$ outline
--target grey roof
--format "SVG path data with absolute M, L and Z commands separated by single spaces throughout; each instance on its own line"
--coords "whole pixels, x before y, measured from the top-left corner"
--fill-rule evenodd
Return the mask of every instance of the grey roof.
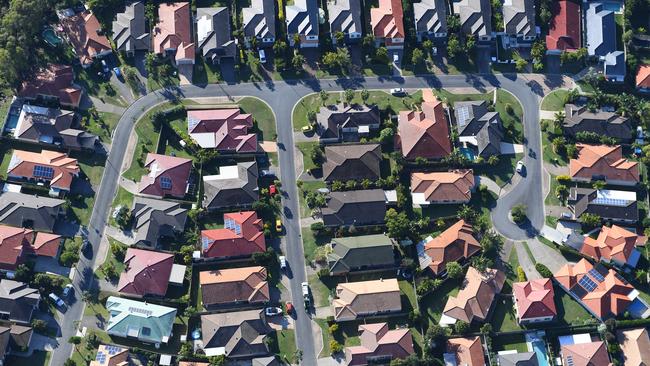
M 620 116 L 614 113 L 601 110 L 594 112 L 589 111 L 586 106 L 579 106 L 572 104 L 565 104 L 565 118 L 563 124 L 563 128 L 565 133 L 570 136 L 574 136 L 579 132 L 592 132 L 597 134 L 611 137 L 623 141 L 630 141 L 633 137 L 633 128 L 628 118 Z
M 10 328 L 5 326 L 0 326 L 0 360 L 4 360 L 5 357 L 7 353 L 10 349 L 9 345 L 11 337 L 10 330 Z
M 296 34 L 305 35 L 319 35 L 319 24 L 318 20 L 319 16 L 319 9 L 317 0 L 295 0 L 293 5 L 286 6 L 286 14 L 287 34 L 290 35 Z
M 135 197 L 133 211 L 135 235 L 136 242 L 143 242 L 149 245 L 155 246 L 161 237 L 172 237 L 175 233 L 184 231 L 187 214 L 187 210 L 181 207 L 179 203 L 151 198 Z
M 327 0 L 327 6 L 331 33 L 334 34 L 338 32 L 342 32 L 346 34 L 353 33 L 362 33 L 363 29 L 361 18 L 361 0 Z
M 275 38 L 275 0 L 251 0 L 251 7 L 246 7 L 242 9 L 243 19 L 243 32 L 245 37 L 256 37 L 260 39 L 267 38 Z
M 327 206 L 322 209 L 323 222 L 327 226 L 354 225 L 360 226 L 364 225 L 383 224 L 386 211 L 386 200 L 384 192 L 380 189 L 372 189 L 370 190 L 361 190 L 340 192 L 330 192 L 328 199 Z
M 530 0 L 505 0 L 502 8 L 506 34 L 532 37 L 536 35 L 535 22 L 535 16 L 534 1 Z
M 578 188 L 572 187 L 569 194 L 568 203 L 573 210 L 575 216 L 580 217 L 583 213 L 588 213 L 597 215 L 604 219 L 608 219 L 616 221 L 638 221 L 639 217 L 639 212 L 636 200 L 627 202 L 626 204 L 616 205 L 601 204 L 594 202 L 597 197 L 597 190 L 590 188 Z
M 64 200 L 57 199 L 48 197 L 44 197 L 13 192 L 0 192 L 0 223 L 12 226 L 21 227 L 29 227 L 39 231 L 53 231 L 54 226 L 65 202 Z
M 463 101 L 454 103 L 454 113 L 459 136 L 475 136 L 477 141 L 477 145 L 479 155 L 486 156 L 500 153 L 500 144 L 503 136 L 500 118 L 498 112 L 491 112 L 487 110 L 487 101 Z
M 492 29 L 491 26 L 491 17 L 492 17 L 490 0 L 461 0 L 459 1 L 453 1 L 453 7 L 454 13 L 460 15 L 461 28 L 463 33 L 468 34 L 472 34 L 478 37 L 483 36 L 491 36 Z
M 247 311 L 242 311 L 205 315 L 201 316 L 201 324 L 204 349 L 217 348 L 224 347 L 225 355 L 229 358 L 248 358 L 256 356 L 262 356 L 270 353 L 264 341 L 265 336 L 271 332 L 272 330 L 267 323 L 262 310 L 249 310 Z
M 603 3 L 597 2 L 590 2 L 586 14 L 586 32 L 587 48 L 589 56 L 604 56 L 609 53 L 616 51 L 616 28 L 615 19 L 613 11 L 605 10 Z
M 251 162 L 237 163 L 237 176 L 225 179 L 205 179 L 210 177 L 204 176 L 204 193 L 203 206 L 209 209 L 249 206 L 259 198 L 258 185 L 257 186 L 258 171 L 256 162 Z
M 24 104 L 22 107 L 17 128 L 14 132 L 14 136 L 18 139 L 42 143 L 59 144 L 65 148 L 78 149 L 93 149 L 98 140 L 97 136 L 78 129 L 71 128 L 75 116 L 73 111 L 63 110 L 56 108 L 49 108 Z
M 527 352 L 523 353 L 515 353 L 501 354 L 497 355 L 498 361 L 499 366 L 539 366 L 537 358 L 535 352 Z
M 380 177 L 380 168 L 382 157 L 381 146 L 378 144 L 345 144 L 341 145 L 329 145 L 325 147 L 325 161 L 323 164 L 323 179 L 326 181 L 336 181 L 359 180 L 368 179 L 375 180 Z
M 380 125 L 380 115 L 378 107 L 374 105 L 369 106 L 356 104 L 342 104 L 332 105 L 321 107 L 316 116 L 318 127 L 318 134 L 321 139 L 330 139 L 335 138 L 341 140 L 341 128 L 357 128 L 361 126 Z
M 419 2 L 413 3 L 416 32 L 419 33 L 447 33 L 447 5 L 445 0 L 423 0 Z
M 278 360 L 273 356 L 269 356 L 267 357 L 263 357 L 255 358 L 251 360 L 251 365 L 254 366 L 280 366 L 280 364 Z
M 151 41 L 150 34 L 146 32 L 144 6 L 143 2 L 139 1 L 126 6 L 124 13 L 118 13 L 116 20 L 112 22 L 113 40 L 118 50 L 129 52 L 140 50 L 151 50 Z
M 604 67 L 604 73 L 605 77 L 619 77 L 623 78 L 626 73 L 626 68 L 625 55 L 623 51 L 617 51 L 609 53 L 605 56 Z
M 231 34 L 230 15 L 228 8 L 224 7 L 216 8 L 197 8 L 196 24 L 197 32 L 198 48 L 202 50 L 202 55 L 207 58 L 216 59 L 223 57 L 235 57 L 237 52 L 236 44 Z
M 6 316 L 9 320 L 24 323 L 30 323 L 33 312 L 38 305 L 40 298 L 38 290 L 29 287 L 26 283 L 5 279 L 0 282 L 0 313 Z
M 332 239 L 331 246 L 334 251 L 327 256 L 330 272 L 337 274 L 342 274 L 357 270 L 384 267 L 389 267 L 395 265 L 395 257 L 391 240 L 385 235 L 382 234 L 351 237 L 337 238 Z

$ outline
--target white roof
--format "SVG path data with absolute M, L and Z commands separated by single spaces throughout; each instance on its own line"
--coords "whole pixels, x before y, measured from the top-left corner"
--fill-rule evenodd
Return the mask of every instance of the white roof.
M 211 18 L 206 15 L 205 15 L 197 19 L 197 37 L 200 44 L 209 34 L 209 33 L 213 31 L 213 23 L 212 18 Z
M 608 199 L 617 199 L 631 201 L 636 201 L 637 197 L 636 192 L 632 191 L 607 190 L 606 190 L 599 190 L 597 193 L 597 198 Z
M 173 264 L 172 269 L 170 275 L 169 282 L 176 284 L 182 284 L 185 276 L 186 266 L 177 264 Z
M 163 366 L 167 366 L 171 365 L 172 360 L 172 356 L 171 355 L 161 354 L 160 357 L 159 361 L 159 365 Z
M 216 347 L 212 348 L 206 348 L 204 349 L 205 355 L 209 357 L 221 355 L 225 355 L 225 347 Z
M 2 192 L 11 192 L 20 193 L 21 189 L 21 186 L 22 185 L 5 183 L 3 186 Z
M 204 176 L 203 179 L 205 181 L 222 180 L 229 179 L 234 179 L 239 177 L 238 167 L 236 164 L 232 166 L 223 166 L 219 168 L 219 174 L 217 175 Z

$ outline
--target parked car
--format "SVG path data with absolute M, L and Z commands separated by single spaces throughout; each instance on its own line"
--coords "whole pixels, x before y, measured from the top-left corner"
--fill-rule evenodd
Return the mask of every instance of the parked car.
M 438 47 L 432 47 L 432 54 L 433 56 L 437 56 L 438 51 L 437 48 Z
M 261 63 L 264 64 L 266 63 L 266 59 L 265 52 L 263 49 L 260 49 L 259 52 L 259 58 Z
M 277 307 L 269 307 L 265 308 L 265 315 L 268 316 L 274 316 L 281 315 L 283 311 L 282 310 L 281 308 Z
M 269 186 L 269 195 L 272 196 L 276 195 L 278 192 L 276 187 L 274 184 Z
M 523 161 L 521 161 L 521 160 L 517 162 L 516 168 L 516 172 L 520 174 L 522 173 L 525 167 Z
M 111 71 L 110 70 L 106 62 L 106 60 L 101 60 L 102 69 L 105 74 L 107 74 Z
M 287 263 L 286 258 L 285 256 L 281 256 L 279 257 L 280 267 L 283 271 L 284 270 L 287 268 Z
M 311 306 L 311 298 L 309 286 L 307 282 L 303 282 L 301 283 L 303 298 L 305 303 L 305 307 L 308 308 Z
M 398 53 L 394 53 L 393 56 L 393 62 L 396 64 L 400 63 L 399 62 L 399 57 Z
M 74 292 L 74 288 L 72 284 L 67 284 L 64 288 L 62 294 L 64 298 L 70 298 Z
M 276 173 L 275 172 L 271 170 L 268 170 L 264 169 L 266 170 L 261 170 L 261 176 L 266 177 L 275 177 L 276 175 Z
M 281 219 L 277 218 L 279 219 L 276 219 L 276 227 L 275 225 L 276 230 L 278 233 L 282 232 L 282 223 Z
M 406 95 L 406 91 L 402 88 L 392 88 L 391 90 L 390 88 L 390 93 L 395 96 L 404 96 Z
M 120 68 L 118 67 L 114 67 L 113 70 L 114 74 L 115 72 L 116 78 L 117 76 L 120 80 L 122 78 L 122 74 Z
M 303 133 L 308 133 L 312 132 L 313 129 L 311 125 L 306 125 L 308 126 L 303 126 L 301 130 L 302 130 Z
M 59 308 L 63 308 L 65 304 L 63 300 L 55 294 L 54 293 L 50 293 L 48 296 L 51 301 Z
M 294 311 L 294 307 L 292 303 L 293 302 L 287 301 L 289 302 L 286 302 L 285 306 L 287 314 L 292 314 Z
M 572 214 L 568 212 L 562 212 L 561 214 L 561 218 L 567 219 L 571 219 L 572 218 Z

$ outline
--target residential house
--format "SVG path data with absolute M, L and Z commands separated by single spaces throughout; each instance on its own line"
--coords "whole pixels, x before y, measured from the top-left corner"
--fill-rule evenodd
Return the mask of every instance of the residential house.
M 345 144 L 341 145 L 329 145 L 325 147 L 325 160 L 322 165 L 323 174 L 323 178 L 326 182 L 355 180 L 359 181 L 367 179 L 375 181 L 380 178 L 380 170 L 382 159 L 382 154 L 381 145 L 377 144 Z
M 617 113 L 601 110 L 592 112 L 585 106 L 579 106 L 572 104 L 565 104 L 565 117 L 562 126 L 565 135 L 575 137 L 578 133 L 583 132 L 593 133 L 598 135 L 611 137 L 623 142 L 628 142 L 632 140 L 633 136 L 633 127 L 629 119 L 616 114 Z
M 559 0 L 552 3 L 553 7 L 551 10 L 554 15 L 549 25 L 548 35 L 546 37 L 547 53 L 558 54 L 564 51 L 575 51 L 581 47 L 581 18 L 580 3 L 568 0 Z
M 208 271 L 200 271 L 199 276 L 203 306 L 208 309 L 218 306 L 241 304 L 264 304 L 270 301 L 270 294 L 269 285 L 267 281 L 267 268 L 259 266 L 249 267 L 226 269 L 220 269 Z
M 265 318 L 263 310 L 249 310 L 245 311 L 211 314 L 201 316 L 201 324 L 203 347 L 205 355 L 209 357 L 223 355 L 230 359 L 248 359 L 258 356 L 264 356 L 269 354 L 269 349 L 264 341 L 267 335 L 273 331 L 269 326 Z
M 20 352 L 26 352 L 29 350 L 33 332 L 31 327 L 14 324 L 6 324 L 0 327 L 0 365 L 4 365 L 6 361 L 5 357 L 13 351 Z
M 188 133 L 193 140 L 202 148 L 213 148 L 220 152 L 225 153 L 229 152 L 236 153 L 255 153 L 258 147 L 256 134 L 247 132 L 253 128 L 253 119 L 251 114 L 242 114 L 239 108 L 228 108 L 226 109 L 192 110 L 187 112 L 188 126 Z
M 53 197 L 57 197 L 70 192 L 73 179 L 79 175 L 80 169 L 76 159 L 69 158 L 67 154 L 48 150 L 43 150 L 39 153 L 21 150 L 14 150 L 13 154 L 9 163 L 7 173 L 7 179 L 21 182 L 40 183 L 47 183 L 49 186 L 49 195 Z
M 290 46 L 294 46 L 297 37 L 299 40 L 299 48 L 311 48 L 319 46 L 319 6 L 317 0 L 295 0 L 293 4 L 285 7 L 286 11 L 287 37 Z
M 412 202 L 415 207 L 427 206 L 433 204 L 455 204 L 468 203 L 474 190 L 476 185 L 472 169 L 458 169 L 445 172 L 433 172 L 429 173 L 417 172 L 411 173 L 411 190 Z
M 385 234 L 376 234 L 374 235 L 368 235 L 349 237 L 333 238 L 330 244 L 332 252 L 327 254 L 327 260 L 329 269 L 331 275 L 346 275 L 351 272 L 373 270 L 383 268 L 390 268 L 396 266 L 396 261 L 392 241 Z
M 413 160 L 419 157 L 430 159 L 441 159 L 451 154 L 452 148 L 452 144 L 450 138 L 449 127 L 444 108 L 442 102 L 437 100 L 430 89 L 422 90 L 423 101 L 420 111 L 400 111 L 398 118 L 398 130 L 397 145 L 401 149 L 403 157 L 409 160 Z
M 640 182 L 638 163 L 624 158 L 621 146 L 594 145 L 580 144 L 576 145 L 578 151 L 578 155 L 577 159 L 571 159 L 569 163 L 569 169 L 572 180 L 578 182 L 589 182 L 593 180 L 605 180 L 608 184 L 634 186 Z
M 499 366 L 540 366 L 538 362 L 537 353 L 533 351 L 527 352 L 516 352 L 502 351 L 497 354 L 497 361 Z
M 148 153 L 146 159 L 144 167 L 148 170 L 147 174 L 143 175 L 138 183 L 137 188 L 138 193 L 146 197 L 156 197 L 161 198 L 169 196 L 183 199 L 189 190 L 189 182 L 192 169 L 192 160 L 178 157 L 151 153 Z
M 428 237 L 417 245 L 420 268 L 424 270 L 430 269 L 435 276 L 441 276 L 446 274 L 446 264 L 453 262 L 462 262 L 467 260 L 481 250 L 481 245 L 474 236 L 472 226 L 463 220 L 459 220 L 435 238 Z
M 473 267 L 469 267 L 467 271 L 465 279 L 459 293 L 455 296 L 449 296 L 439 323 L 444 326 L 455 324 L 458 320 L 470 323 L 474 321 L 482 322 L 486 320 L 491 309 L 496 295 L 501 292 L 505 281 L 505 274 L 501 271 L 494 269 L 487 269 L 482 273 Z
M 128 348 L 112 345 L 100 344 L 97 350 L 95 360 L 91 360 L 89 366 L 130 366 L 129 360 L 130 356 Z
M 514 38 L 520 42 L 531 42 L 535 40 L 537 33 L 536 33 L 535 10 L 534 2 L 526 0 L 505 0 L 502 7 L 503 11 L 504 29 L 506 34 Z
M 208 362 L 204 362 L 188 361 L 181 361 L 180 363 L 179 361 L 179 366 L 210 366 Z
M 143 1 L 137 1 L 126 6 L 124 12 L 118 13 L 112 24 L 113 41 L 117 50 L 125 52 L 128 55 L 132 55 L 137 51 L 151 51 L 151 36 L 146 26 L 145 7 Z
M 447 339 L 446 352 L 442 355 L 446 365 L 479 366 L 483 366 L 487 365 L 485 358 L 480 336 L 472 336 L 474 337 L 455 338 Z
M 619 330 L 616 334 L 622 357 L 623 357 L 623 366 L 638 366 L 650 364 L 650 339 L 647 328 L 637 328 L 635 329 Z
M 53 234 L 42 232 L 36 232 L 30 229 L 0 225 L 0 271 L 15 271 L 19 265 L 25 263 L 30 256 L 56 257 L 59 251 L 59 247 L 63 240 L 60 235 Z
M 501 154 L 501 142 L 503 138 L 503 131 L 501 121 L 498 112 L 490 112 L 488 109 L 487 101 L 482 100 L 480 101 L 463 101 L 454 103 L 454 113 L 460 142 L 473 148 L 477 155 L 486 158 L 493 155 L 497 155 Z
M 209 211 L 227 208 L 239 208 L 250 207 L 259 197 L 258 185 L 257 184 L 258 172 L 257 165 L 255 161 L 249 162 L 241 162 L 236 165 L 219 167 L 219 174 L 203 176 L 204 189 L 203 206 Z
M 562 363 L 563 366 L 580 366 L 603 365 L 610 365 L 612 364 L 610 360 L 606 345 L 603 341 L 597 341 L 595 342 L 583 343 L 564 345 L 561 346 Z
M 227 58 L 233 60 L 238 57 L 236 41 L 232 38 L 230 20 L 230 13 L 227 7 L 211 7 L 209 8 L 197 8 L 196 22 L 197 42 L 197 46 L 205 59 L 213 63 L 220 63 L 221 59 Z
M 589 56 L 604 57 L 609 53 L 616 51 L 616 24 L 614 16 L 614 12 L 605 8 L 604 3 L 596 2 L 588 2 L 585 15 L 586 29 L 586 46 Z
M 96 135 L 77 129 L 72 128 L 75 115 L 73 111 L 23 104 L 18 119 L 16 126 L 13 131 L 13 136 L 19 140 L 42 144 L 49 144 L 58 146 L 72 150 L 93 150 L 99 144 L 99 140 Z
M 133 248 L 128 248 L 125 255 L 124 262 L 124 271 L 120 277 L 117 289 L 120 292 L 138 296 L 165 296 L 170 283 L 174 285 L 182 285 L 185 273 L 185 266 L 174 264 L 174 255 L 172 254 Z
M 38 289 L 31 288 L 25 283 L 6 279 L 0 280 L 0 318 L 16 323 L 27 325 L 31 324 L 33 313 L 39 306 L 40 296 Z
M 28 100 L 42 100 L 46 102 L 56 101 L 62 106 L 66 107 L 77 108 L 81 99 L 83 91 L 80 87 L 74 84 L 74 78 L 73 67 L 60 64 L 50 64 L 45 68 L 41 69 L 30 79 L 23 81 L 20 89 L 18 92 L 18 96 Z
M 447 37 L 448 30 L 447 25 L 447 3 L 443 0 L 422 0 L 419 2 L 414 2 L 413 5 L 415 28 L 416 35 L 418 42 L 422 42 L 425 38 L 434 41 L 444 41 Z
M 597 190 L 589 188 L 578 188 L 572 187 L 569 193 L 568 204 L 575 217 L 579 218 L 582 214 L 587 213 L 596 215 L 605 220 L 611 220 L 616 222 L 631 223 L 637 222 L 639 218 L 636 193 L 632 191 L 606 190 Z
M 171 55 L 176 64 L 195 64 L 195 58 L 196 46 L 193 42 L 190 2 L 178 2 L 176 3 L 160 3 L 158 10 L 158 22 L 153 29 L 153 47 L 154 53 L 164 56 Z
M 271 0 L 251 0 L 251 6 L 242 8 L 243 22 L 243 35 L 248 48 L 251 46 L 251 40 L 256 37 L 258 46 L 267 47 L 273 45 L 276 39 L 275 1 Z
M 577 301 L 599 320 L 603 320 L 622 315 L 639 294 L 625 279 L 612 269 L 608 269 L 599 264 L 595 266 L 585 259 L 581 259 L 578 263 L 565 265 L 554 274 L 554 278 L 561 288 Z
M 106 299 L 106 309 L 110 315 L 106 328 L 106 332 L 111 336 L 133 339 L 146 343 L 152 343 L 158 345 L 168 343 L 172 335 L 173 325 L 176 317 L 177 309 L 145 302 L 137 301 L 125 298 L 111 296 Z
M 384 191 L 380 189 L 370 189 L 368 190 L 344 191 L 338 191 L 329 193 L 327 200 L 327 206 L 321 209 L 322 217 L 325 226 L 348 226 L 383 225 L 386 211 L 386 197 Z
M 251 359 L 251 366 L 279 366 L 281 365 L 279 361 L 277 360 L 275 356 L 267 356 L 265 357 L 258 357 Z M 199 366 L 201 365 L 196 365 Z
M 79 61 L 84 68 L 90 67 L 95 59 L 112 54 L 112 48 L 108 39 L 102 32 L 100 23 L 93 13 L 89 11 L 85 11 L 63 19 L 60 23 Z
M 640 65 L 636 75 L 635 84 L 637 89 L 641 92 L 650 92 L 650 64 L 643 64 Z
M 404 328 L 389 330 L 388 323 L 375 323 L 371 324 L 363 324 L 359 325 L 358 330 L 360 334 L 360 345 L 347 347 L 345 349 L 346 364 L 352 366 L 373 364 L 379 362 L 383 362 L 387 363 L 393 359 L 403 359 L 414 354 L 413 341 L 410 329 Z
M 336 297 L 332 302 L 334 310 L 334 318 L 336 322 L 355 320 L 366 316 L 379 315 L 385 315 L 402 311 L 398 281 L 395 279 L 381 279 L 368 281 L 340 283 L 336 288 Z
M 224 214 L 224 228 L 205 230 L 201 231 L 201 240 L 203 256 L 207 258 L 224 258 L 248 256 L 258 252 L 265 252 L 266 246 L 263 230 L 263 223 L 254 211 L 246 211 L 242 212 L 228 213 Z
M 337 44 L 336 33 L 344 33 L 346 42 L 357 42 L 361 39 L 363 31 L 363 25 L 361 19 L 361 0 L 328 0 L 327 5 L 328 15 L 332 40 L 335 45 Z
M 131 212 L 133 217 L 133 228 L 135 232 L 135 242 L 152 247 L 157 247 L 158 243 L 161 238 L 174 238 L 178 234 L 184 231 L 188 210 L 181 207 L 180 203 L 176 202 L 140 197 L 135 197 L 133 208 Z
M 625 81 L 626 71 L 625 53 L 622 51 L 615 51 L 607 54 L 604 59 L 603 66 L 603 74 L 606 79 L 611 82 L 618 82 L 620 83 Z
M 475 36 L 476 40 L 489 41 L 492 39 L 492 12 L 491 5 L 489 0 L 453 0 L 453 9 L 454 13 L 460 15 L 461 31 L 466 34 Z
M 628 267 L 635 268 L 641 255 L 635 246 L 645 246 L 648 237 L 638 235 L 621 227 L 613 224 L 611 227 L 603 226 L 596 240 L 589 236 L 584 236 L 584 240 L 580 248 L 576 248 L 583 254 L 596 260 L 612 264 L 620 268 Z
M 377 105 L 364 105 L 339 103 L 341 104 L 322 106 L 316 116 L 317 126 L 316 132 L 321 143 L 327 143 L 347 141 L 358 141 L 360 136 L 367 136 L 371 130 L 377 130 L 380 126 L 380 114 Z
M 52 232 L 57 221 L 65 212 L 64 208 L 65 200 L 37 196 L 15 192 L 0 192 L 0 223 L 6 225 L 21 227 L 27 227 L 35 230 Z
M 514 299 L 515 300 L 514 307 L 519 324 L 526 324 L 551 321 L 557 316 L 557 310 L 555 305 L 553 284 L 549 278 L 544 278 L 523 282 L 517 282 L 512 284 Z
M 404 49 L 405 31 L 403 20 L 404 16 L 401 0 L 378 0 L 378 7 L 370 9 L 370 22 L 377 47 L 382 44 L 389 49 Z

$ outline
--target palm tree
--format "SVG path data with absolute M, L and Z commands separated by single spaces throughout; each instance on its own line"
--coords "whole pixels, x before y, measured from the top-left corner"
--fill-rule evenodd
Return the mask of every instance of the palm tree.
M 329 95 L 325 90 L 321 90 L 319 93 L 319 96 L 322 102 L 323 106 L 325 106 L 327 101 L 329 97 Z

